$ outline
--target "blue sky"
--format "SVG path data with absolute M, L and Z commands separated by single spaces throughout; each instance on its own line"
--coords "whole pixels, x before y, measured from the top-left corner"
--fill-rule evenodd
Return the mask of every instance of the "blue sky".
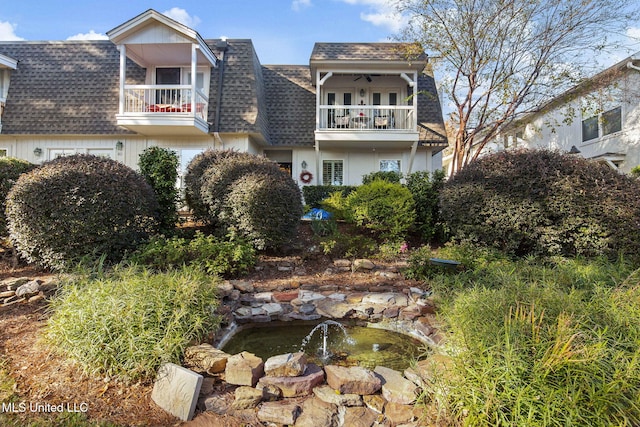
M 166 14 L 196 30 L 205 38 L 251 38 L 262 64 L 307 64 L 314 42 L 327 41 L 358 42 L 388 41 L 401 27 L 402 21 L 399 16 L 394 16 L 388 0 L 240 0 L 156 1 L 152 2 L 115 0 L 105 1 L 67 0 L 63 1 L 21 0 L 3 0 L 0 9 L 0 40 L 65 40 L 71 37 L 82 38 L 96 38 L 150 8 Z

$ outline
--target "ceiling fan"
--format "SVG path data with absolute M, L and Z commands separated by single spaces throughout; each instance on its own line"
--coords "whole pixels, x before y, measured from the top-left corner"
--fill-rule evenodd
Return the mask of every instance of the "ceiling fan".
M 357 81 L 363 78 L 364 78 L 368 81 L 366 82 L 372 82 L 372 80 L 371 75 L 367 74 L 368 75 L 361 74 L 361 75 L 355 78 L 354 81 Z

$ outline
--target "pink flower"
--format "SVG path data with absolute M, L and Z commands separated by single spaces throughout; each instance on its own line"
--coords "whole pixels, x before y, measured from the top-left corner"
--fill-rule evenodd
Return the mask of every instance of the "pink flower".
M 405 242 L 403 242 L 400 247 L 400 251 L 401 253 L 405 253 L 408 249 L 409 248 L 407 243 Z

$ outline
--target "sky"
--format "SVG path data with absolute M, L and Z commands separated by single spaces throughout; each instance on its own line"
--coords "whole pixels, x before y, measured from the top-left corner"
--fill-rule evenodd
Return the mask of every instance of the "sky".
M 150 2 L 135 0 L 90 1 L 84 0 L 0 0 L 0 40 L 28 40 L 32 41 L 106 38 L 106 32 L 151 8 L 163 13 L 196 30 L 205 39 L 222 37 L 252 39 L 261 64 L 308 64 L 314 42 L 371 42 L 390 41 L 403 25 L 402 18 L 393 15 L 394 10 L 387 0 L 227 0 L 171 1 L 161 0 Z

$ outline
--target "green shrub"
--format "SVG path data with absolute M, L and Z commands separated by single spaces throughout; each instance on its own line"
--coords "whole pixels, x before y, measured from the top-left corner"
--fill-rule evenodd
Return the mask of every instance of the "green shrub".
M 179 198 L 179 191 L 176 185 L 178 174 L 179 159 L 175 151 L 155 146 L 146 149 L 141 153 L 138 164 L 141 174 L 152 187 L 156 196 L 159 208 L 159 228 L 160 232 L 167 234 L 173 233 L 178 220 L 177 205 Z
M 134 249 L 153 232 L 156 224 L 157 203 L 152 189 L 138 173 L 118 162 L 105 158 L 87 155 L 76 155 L 57 159 L 21 176 L 10 192 L 7 199 L 7 215 L 10 238 L 20 254 L 28 261 L 50 268 L 61 269 L 71 266 L 83 258 L 96 259 L 104 256 L 109 263 L 120 260 L 127 251 Z
M 305 204 L 312 208 L 321 208 L 324 200 L 328 198 L 332 193 L 339 192 L 345 197 L 357 188 L 354 186 L 344 186 L 322 185 L 304 185 L 302 189 Z
M 346 198 L 350 219 L 361 228 L 368 230 L 383 238 L 394 240 L 401 239 L 406 236 L 410 228 L 414 225 L 415 217 L 415 203 L 409 190 L 401 185 L 381 180 L 377 180 L 368 184 L 360 186 Z
M 356 234 L 336 232 L 336 233 L 320 239 L 320 245 L 325 255 L 329 255 L 334 258 L 361 258 L 368 257 L 376 253 L 378 247 L 378 243 L 370 237 L 360 234 Z
M 321 203 L 321 208 L 331 213 L 333 218 L 336 220 L 342 220 L 353 221 L 351 214 L 350 207 L 348 206 L 347 197 L 343 192 L 339 191 L 334 191 L 327 196 Z
M 7 224 L 5 214 L 6 202 L 6 198 L 10 190 L 18 179 L 22 174 L 28 172 L 37 166 L 24 160 L 10 157 L 2 157 L 0 160 L 0 236 L 5 236 L 7 233 Z
M 467 166 L 446 183 L 441 193 L 442 214 L 456 239 L 485 244 L 515 255 L 579 255 L 592 256 L 602 254 L 612 255 L 621 252 L 631 254 L 640 254 L 640 185 L 638 181 L 618 173 L 605 165 L 576 156 L 545 150 L 522 150 L 502 152 L 485 156 Z
M 109 274 L 90 278 L 86 276 L 72 276 L 61 288 L 61 292 L 51 303 L 52 314 L 45 331 L 45 339 L 60 353 L 79 363 L 87 373 L 114 376 L 127 380 L 150 380 L 154 378 L 159 367 L 166 362 L 179 363 L 185 349 L 191 343 L 200 340 L 218 326 L 218 319 L 214 312 L 217 305 L 216 288 L 216 278 L 196 269 L 188 268 L 161 273 L 156 273 L 136 267 L 123 268 L 119 266 Z
M 633 167 L 630 172 L 631 176 L 635 178 L 640 178 L 640 165 Z
M 445 174 L 443 170 L 437 170 L 431 174 L 425 171 L 416 172 L 408 175 L 406 181 L 406 185 L 415 201 L 416 217 L 415 227 L 424 242 L 428 242 L 435 240 L 442 242 L 446 241 L 446 235 L 444 223 L 440 216 L 439 197 L 445 181 Z
M 381 180 L 386 181 L 391 183 L 395 183 L 399 184 L 402 178 L 402 174 L 398 172 L 390 171 L 377 171 L 364 175 L 362 179 L 362 185 L 370 184 L 370 183 L 376 180 Z
M 163 236 L 155 236 L 146 244 L 142 246 L 128 258 L 131 262 L 147 266 L 159 271 L 166 271 L 172 269 L 178 269 L 184 266 L 192 266 L 202 270 L 209 274 L 225 276 L 232 276 L 245 273 L 256 264 L 256 254 L 252 245 L 240 241 L 228 242 L 212 236 L 207 236 L 197 231 L 195 235 L 191 240 L 180 237 L 167 238 Z
M 311 228 L 315 236 L 325 237 L 338 233 L 338 227 L 337 223 L 335 219 L 329 219 L 327 220 L 311 220 Z

